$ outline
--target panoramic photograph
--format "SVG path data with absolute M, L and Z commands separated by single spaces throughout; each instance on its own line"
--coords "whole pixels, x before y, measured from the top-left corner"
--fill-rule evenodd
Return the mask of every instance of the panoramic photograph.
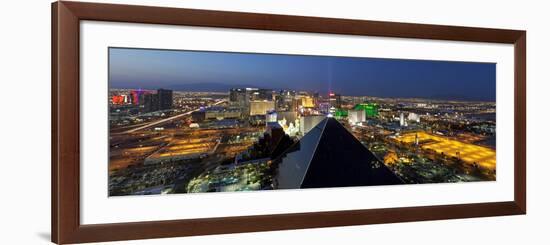
M 109 196 L 147 195 L 190 193 L 255 191 L 293 189 L 496 181 L 496 63 L 375 58 L 174 50 L 123 48 L 110 47 L 109 51 L 108 96 L 109 143 L 108 180 Z

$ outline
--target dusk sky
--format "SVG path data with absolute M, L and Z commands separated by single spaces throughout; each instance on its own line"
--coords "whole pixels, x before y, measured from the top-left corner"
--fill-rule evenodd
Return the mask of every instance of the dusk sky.
M 357 95 L 387 97 L 449 99 L 489 101 L 495 101 L 496 93 L 496 64 L 490 63 L 409 60 L 394 59 L 312 56 L 217 52 L 185 51 L 141 49 L 109 48 L 109 88 L 132 88 L 153 89 L 162 88 L 178 90 L 211 91 L 227 91 L 229 87 L 248 86 L 263 88 L 304 90 L 325 93 L 330 91 L 344 95 Z

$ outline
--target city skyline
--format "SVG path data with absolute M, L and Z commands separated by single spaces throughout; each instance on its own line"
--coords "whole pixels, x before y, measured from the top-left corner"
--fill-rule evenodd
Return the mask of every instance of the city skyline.
M 495 64 L 439 61 L 236 53 L 111 48 L 109 54 L 109 196 L 170 194 L 206 192 L 223 192 L 389 185 L 496 181 L 496 141 Z
M 109 48 L 109 74 L 110 88 L 134 88 L 151 89 L 164 88 L 176 90 L 215 92 L 227 91 L 230 87 L 252 87 L 316 91 L 321 93 L 336 92 L 343 95 L 356 96 L 368 96 L 396 98 L 420 98 L 446 100 L 481 101 L 495 101 L 496 92 L 496 64 L 487 63 L 367 58 L 270 54 L 214 52 L 116 48 Z

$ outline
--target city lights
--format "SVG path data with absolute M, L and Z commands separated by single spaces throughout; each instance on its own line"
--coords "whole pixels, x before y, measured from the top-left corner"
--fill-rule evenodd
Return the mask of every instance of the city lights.
M 184 58 L 171 58 L 169 63 L 160 57 L 154 63 L 144 58 L 147 69 L 136 69 L 136 73 L 155 71 L 141 76 L 147 83 L 140 80 L 119 82 L 132 76 L 114 77 L 110 84 L 118 85 L 109 88 L 109 196 L 212 192 L 251 191 L 285 189 L 460 182 L 496 180 L 496 109 L 492 96 L 478 95 L 486 100 L 456 98 L 443 95 L 439 97 L 431 94 L 460 93 L 453 84 L 457 71 L 468 72 L 467 65 L 449 62 L 386 60 L 339 57 L 214 53 L 225 58 L 201 67 L 203 74 L 184 67 L 209 59 L 197 59 L 203 52 L 165 51 Z M 375 62 L 415 65 L 424 72 L 417 74 L 398 65 L 390 65 L 380 70 L 367 67 Z M 163 81 L 163 72 L 172 72 L 163 67 L 175 65 L 185 72 L 174 74 Z M 454 74 L 445 77 L 429 75 L 436 63 L 438 69 L 446 65 L 448 70 L 440 74 Z M 495 66 L 489 64 L 470 64 L 482 67 L 489 75 Z M 197 83 L 193 81 L 213 77 L 218 80 L 211 83 Z M 185 75 L 193 72 L 192 82 L 179 82 Z M 332 66 L 330 76 L 324 70 L 328 64 Z M 430 84 L 422 86 L 423 79 L 432 79 Z M 253 57 L 253 64 L 241 57 Z M 494 81 L 487 75 L 486 86 Z M 124 67 L 136 61 L 127 59 Z M 124 52 L 149 52 L 131 49 Z M 409 87 L 408 80 L 419 83 Z M 428 88 L 437 91 L 425 95 Z M 468 90 L 457 97 L 472 94 Z M 117 69 L 116 63 L 111 62 L 113 71 Z M 114 55 L 126 49 L 115 49 Z M 303 79 L 298 82 L 291 80 L 296 78 Z M 272 71 L 267 64 L 273 65 Z

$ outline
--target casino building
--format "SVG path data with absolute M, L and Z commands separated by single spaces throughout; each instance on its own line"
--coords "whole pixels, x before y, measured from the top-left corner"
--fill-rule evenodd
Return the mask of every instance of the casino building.
M 334 118 L 326 117 L 298 141 L 273 161 L 272 165 L 274 169 L 273 189 L 317 188 L 386 185 L 403 184 L 403 181 L 381 162 Z

